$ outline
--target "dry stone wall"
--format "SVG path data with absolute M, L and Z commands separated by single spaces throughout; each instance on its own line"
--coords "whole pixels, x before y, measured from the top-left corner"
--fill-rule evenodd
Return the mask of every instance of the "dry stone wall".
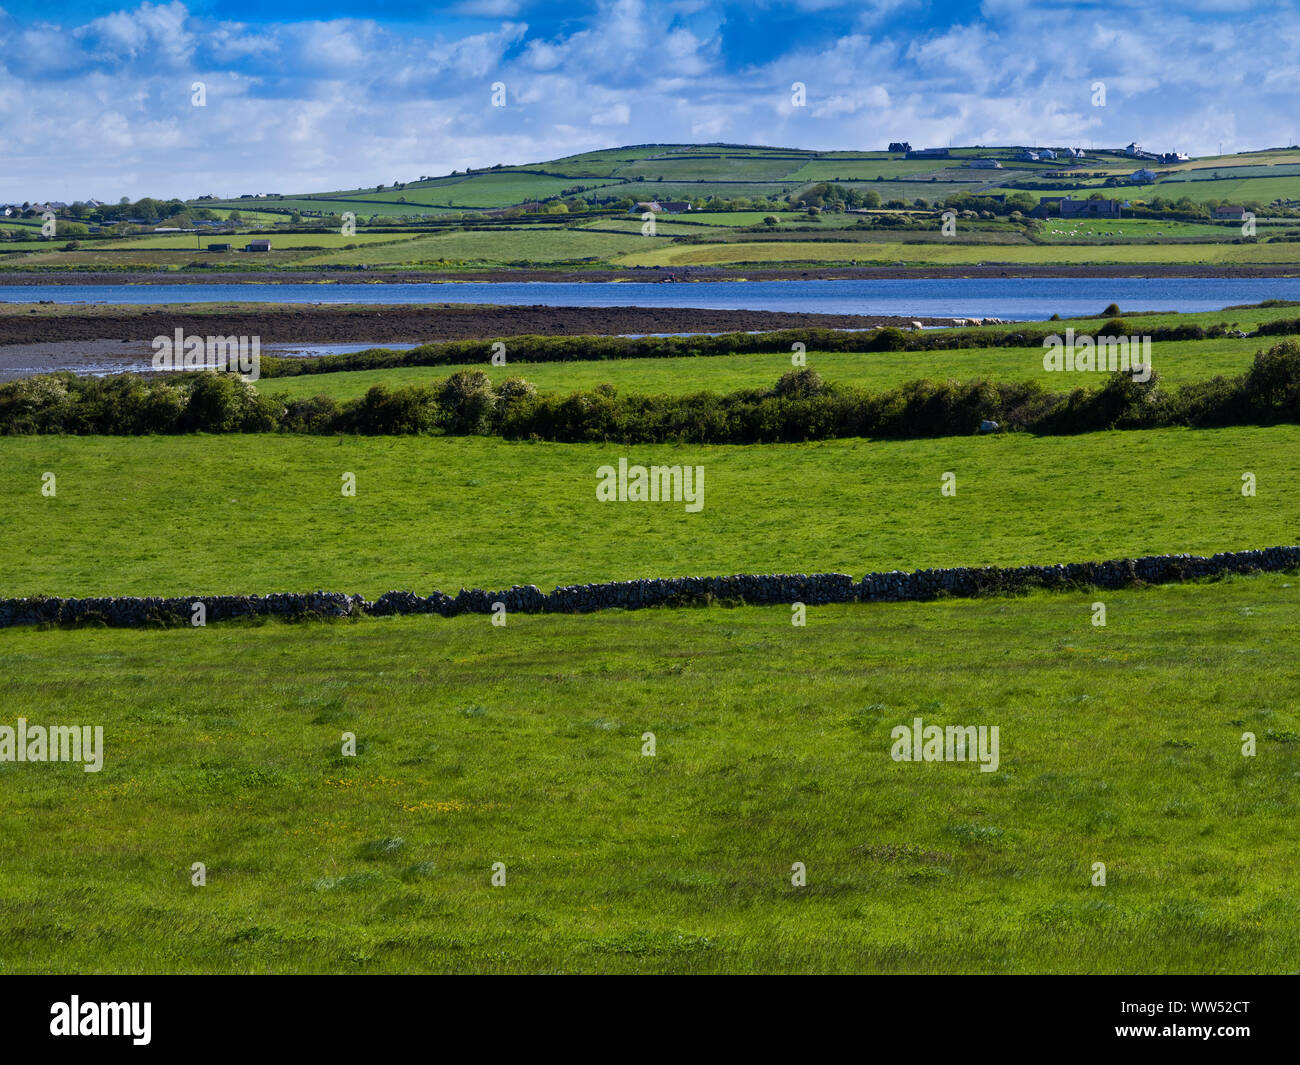
M 455 597 L 438 591 L 423 597 L 407 591 L 389 591 L 372 603 L 360 596 L 326 592 L 239 596 L 52 598 L 0 598 L 0 626 L 102 624 L 119 628 L 191 623 L 195 603 L 203 603 L 207 622 L 260 617 L 295 619 L 432 614 L 448 617 L 467 613 L 488 614 L 499 601 L 509 613 L 584 613 L 613 608 L 630 609 L 708 604 L 715 601 L 758 604 L 924 601 L 938 598 L 1014 594 L 1036 588 L 1118 588 L 1261 571 L 1278 571 L 1300 566 L 1300 546 L 1281 546 L 1201 557 L 1183 554 L 1152 556 L 1134 559 L 1041 566 L 1001 567 L 965 567 L 866 574 L 860 581 L 839 573 L 666 578 L 561 586 L 546 595 L 534 586 L 516 586 L 499 592 L 463 588 Z

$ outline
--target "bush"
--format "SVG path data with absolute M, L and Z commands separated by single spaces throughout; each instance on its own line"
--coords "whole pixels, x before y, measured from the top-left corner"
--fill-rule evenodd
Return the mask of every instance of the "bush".
M 423 386 L 414 386 L 393 391 L 382 385 L 375 385 L 360 399 L 346 404 L 339 418 L 340 426 L 365 435 L 415 434 L 431 432 L 439 423 L 441 414 L 437 397 L 431 388 Z
M 483 434 L 491 431 L 491 421 L 497 405 L 497 395 L 487 373 L 481 370 L 469 370 L 456 372 L 443 383 L 437 397 L 443 416 L 443 425 L 447 432 L 458 434 Z
M 342 412 L 339 404 L 334 398 L 324 395 L 317 395 L 309 398 L 291 400 L 286 403 L 285 413 L 280 426 L 285 431 L 297 433 L 329 433 L 342 426 Z
M 783 397 L 808 397 L 823 394 L 827 386 L 815 369 L 803 368 L 785 372 L 774 387 L 774 394 Z
M 1244 381 L 1244 393 L 1251 407 L 1258 412 L 1286 418 L 1294 418 L 1300 411 L 1300 344 L 1293 338 L 1272 346 L 1267 352 L 1257 353 Z

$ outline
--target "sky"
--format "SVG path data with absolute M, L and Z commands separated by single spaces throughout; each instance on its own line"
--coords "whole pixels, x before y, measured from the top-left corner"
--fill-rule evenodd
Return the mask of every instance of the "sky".
M 386 184 L 473 167 L 538 162 L 577 152 L 629 144 L 726 142 L 818 149 L 882 149 L 893 139 L 921 146 L 968 144 L 1116 146 L 1135 140 L 1150 150 L 1213 154 L 1292 144 L 1299 140 L 1300 16 L 1295 3 L 1266 0 L 1138 0 L 953 3 L 946 0 L 665 0 L 456 0 L 450 3 L 232 0 L 117 3 L 94 0 L 0 0 L 0 202 L 308 192 Z

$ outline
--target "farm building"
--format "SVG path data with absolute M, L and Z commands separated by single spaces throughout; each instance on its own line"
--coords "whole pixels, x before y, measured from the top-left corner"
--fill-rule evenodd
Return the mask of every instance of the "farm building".
M 890 142 L 887 150 L 890 152 L 901 152 L 906 153 L 912 150 L 909 142 Z
M 906 158 L 912 159 L 921 158 L 948 158 L 950 154 L 949 148 L 927 148 L 910 150 L 906 151 Z
M 1157 179 L 1158 175 L 1152 170 L 1148 168 L 1143 168 L 1134 172 L 1131 176 L 1131 181 L 1140 184 L 1154 183 Z
M 1215 209 L 1212 216 L 1217 220 L 1234 220 L 1239 221 L 1243 219 L 1245 214 L 1245 209 L 1240 206 L 1232 206 L 1224 205 Z
M 210 243 L 207 247 L 207 251 L 212 252 L 227 252 L 232 250 L 232 244 L 228 243 Z
M 1100 199 L 1073 200 L 1070 196 L 1062 198 L 1059 205 L 1061 218 L 1076 218 L 1080 217 L 1097 218 L 1120 218 L 1122 204 L 1120 200 Z
M 268 239 L 256 239 L 250 241 L 244 250 L 247 252 L 269 252 L 271 249 L 271 241 Z
M 1038 153 L 1028 149 L 1025 149 L 1018 153 L 1016 158 L 1022 161 L 1039 161 L 1040 157 Z
M 1030 214 L 1035 217 L 1044 218 L 1050 217 L 1071 218 L 1107 218 L 1116 219 L 1121 217 L 1122 208 L 1127 205 L 1124 201 L 1103 199 L 1095 199 L 1075 200 L 1068 196 L 1045 196 L 1040 200 L 1039 204 Z

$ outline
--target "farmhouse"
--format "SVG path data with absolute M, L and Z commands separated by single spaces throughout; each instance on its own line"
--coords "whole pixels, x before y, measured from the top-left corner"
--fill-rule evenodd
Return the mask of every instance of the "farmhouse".
M 901 152 L 906 153 L 912 150 L 909 142 L 890 142 L 887 150 L 890 152 Z
M 1038 153 L 1041 160 L 1055 160 L 1057 156 L 1056 152 L 1050 149 L 1043 149 Z
M 1066 218 L 1107 218 L 1116 219 L 1122 217 L 1122 208 L 1128 204 L 1124 201 L 1101 199 L 1074 200 L 1069 196 L 1045 196 L 1040 199 L 1038 206 L 1029 214 L 1039 218 L 1055 217 Z
M 1122 204 L 1120 200 L 1100 199 L 1075 200 L 1066 195 L 1060 202 L 1060 217 L 1065 218 L 1085 217 L 1108 218 L 1120 218 Z
M 1245 208 L 1238 206 L 1232 206 L 1224 205 L 1215 209 L 1213 213 L 1213 217 L 1220 220 L 1224 219 L 1240 221 L 1244 218 L 1245 212 Z
M 269 252 L 271 249 L 271 241 L 268 239 L 257 239 L 249 241 L 244 250 L 247 252 Z
M 1028 149 L 1024 149 L 1017 155 L 1017 159 L 1024 161 L 1039 161 L 1040 157 L 1038 153 Z
M 949 148 L 927 148 L 923 149 L 909 150 L 905 153 L 905 157 L 910 159 L 921 158 L 948 158 L 950 154 Z
M 1145 184 L 1154 183 L 1157 179 L 1158 175 L 1152 170 L 1147 168 L 1136 170 L 1131 176 L 1131 181 L 1138 184 Z
M 660 205 L 663 212 L 669 214 L 676 214 L 688 212 L 692 210 L 692 205 L 687 201 L 662 201 Z

